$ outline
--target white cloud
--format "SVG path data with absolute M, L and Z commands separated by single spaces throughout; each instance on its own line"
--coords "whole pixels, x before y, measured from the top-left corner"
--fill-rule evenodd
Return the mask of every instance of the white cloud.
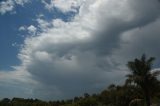
M 34 25 L 31 25 L 27 26 L 20 26 L 18 30 L 22 32 L 23 31 L 27 31 L 29 35 L 34 36 L 35 36 L 35 35 L 37 32 L 37 27 L 34 26 Z M 40 28 L 43 28 L 44 27 L 44 23 L 40 22 L 41 26 Z
M 61 99 L 68 98 L 79 95 L 85 92 L 90 92 L 88 93 L 96 92 L 100 90 L 105 88 L 108 84 L 113 83 L 122 83 L 125 78 L 125 74 L 127 73 L 125 65 L 128 60 L 135 57 L 140 54 L 140 55 L 144 52 L 155 55 L 154 51 L 160 50 L 158 45 L 155 49 L 155 44 L 159 45 L 158 37 L 159 31 L 158 29 L 160 24 L 158 19 L 160 14 L 160 5 L 157 0 L 148 1 L 144 0 L 123 0 L 119 1 L 115 0 L 87 0 L 82 4 L 80 6 L 80 10 L 78 14 L 69 22 L 65 22 L 60 19 L 53 19 L 52 21 L 48 22 L 42 19 L 38 18 L 37 21 L 39 23 L 38 28 L 43 28 L 42 32 L 39 32 L 37 36 L 28 37 L 25 39 L 23 47 L 19 53 L 18 57 L 22 62 L 20 66 L 17 66 L 15 70 L 21 70 L 30 75 L 25 77 L 25 81 L 30 82 L 29 78 L 30 79 L 36 82 L 36 86 L 33 85 L 29 86 L 34 92 L 32 96 L 37 97 L 43 99 Z M 36 32 L 37 28 L 32 25 L 28 27 L 28 32 Z M 67 8 L 62 11 L 70 11 L 71 7 Z M 52 1 L 53 2 L 62 3 L 62 0 Z M 24 78 L 18 76 L 19 80 Z M 154 33 L 154 37 L 151 37 L 152 33 Z M 150 46 L 150 43 L 154 43 L 154 45 Z M 67 1 L 62 4 L 68 3 L 70 1 Z M 18 73 L 20 71 L 12 71 Z M 144 44 L 140 43 L 144 41 Z M 140 26 L 142 28 L 139 30 Z M 138 46 L 141 44 L 143 46 Z
M 20 26 L 19 29 L 19 31 L 25 31 L 26 29 L 26 27 L 24 26 Z
M 28 27 L 27 28 L 28 32 L 34 36 L 36 34 L 37 28 L 35 26 L 31 25 Z
M 14 12 L 15 14 L 14 10 L 16 6 L 16 5 L 20 5 L 23 6 L 24 4 L 29 2 L 29 0 L 7 0 L 5 1 L 1 1 L 0 4 L 0 14 L 2 14 L 2 15 L 8 12 Z
M 74 11 L 72 12 L 77 12 L 77 8 L 81 5 L 84 0 L 50 0 L 50 1 L 48 4 L 45 0 L 41 0 L 43 1 L 41 2 L 45 4 L 45 8 L 49 10 L 51 10 L 55 8 L 57 8 L 63 12 L 66 13 L 64 12 Z
M 50 26 L 51 27 L 53 25 L 45 20 L 41 19 L 41 17 L 38 17 L 36 21 L 37 21 L 38 25 L 38 28 L 44 32 L 48 30 Z
M 8 1 L 4 1 L 0 2 L 0 13 L 3 14 L 4 14 L 8 11 L 12 11 L 14 9 L 14 5 L 15 5 L 13 1 L 11 0 L 6 0 Z
M 15 0 L 15 3 L 19 5 L 23 5 L 22 6 L 26 3 L 30 1 L 28 0 Z

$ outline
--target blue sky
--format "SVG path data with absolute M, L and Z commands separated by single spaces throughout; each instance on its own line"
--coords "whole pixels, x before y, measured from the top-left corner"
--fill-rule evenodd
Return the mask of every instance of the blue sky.
M 115 0 L 0 0 L 0 50 L 1 48 L 0 57 L 0 98 L 8 97 L 9 98 L 15 97 L 32 98 L 36 98 L 46 100 L 66 99 L 81 95 L 86 92 L 91 93 L 99 92 L 107 87 L 111 83 L 121 84 L 125 81 L 125 76 L 129 71 L 125 64 L 136 57 L 140 57 L 144 52 L 148 56 L 152 56 L 157 57 L 153 69 L 159 69 L 159 65 L 160 61 L 159 57 L 160 48 L 159 43 L 160 35 L 159 37 L 160 29 L 159 31 L 160 23 L 160 4 L 158 0 L 147 1 L 145 0 L 123 0 L 119 1 Z
M 39 6 L 38 6 L 34 9 L 33 10 L 34 5 L 36 4 L 29 3 L 28 5 L 25 5 L 25 7 L 19 6 L 13 11 L 17 13 L 14 13 L 8 12 L 5 14 L 0 16 L 0 29 L 1 27 L 0 34 L 1 35 L 0 37 L 1 49 L 2 51 L 0 56 L 3 61 L 1 64 L 1 69 L 9 69 L 10 67 L 11 66 L 19 64 L 19 60 L 17 58 L 18 50 L 20 49 L 18 45 L 24 44 L 23 43 L 25 38 L 21 36 L 21 34 L 19 31 L 18 30 L 20 26 L 25 25 L 36 24 L 36 22 L 32 19 L 35 19 L 36 18 L 35 13 L 39 12 L 38 10 Z M 16 45 L 18 46 L 13 46 L 14 43 L 18 44 Z M 28 7 L 32 7 L 32 8 L 28 8 Z M 27 33 L 21 33 L 24 34 L 26 34 Z M 40 9 L 43 10 L 43 8 Z

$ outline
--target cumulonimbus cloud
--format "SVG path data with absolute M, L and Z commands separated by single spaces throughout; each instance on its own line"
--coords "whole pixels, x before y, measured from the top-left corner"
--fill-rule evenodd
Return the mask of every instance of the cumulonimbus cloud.
M 75 16 L 71 21 L 65 22 L 60 19 L 54 19 L 48 23 L 39 19 L 36 19 L 44 23 L 39 23 L 39 27 L 45 28 L 47 30 L 43 30 L 35 36 L 27 37 L 24 42 L 24 44 L 17 57 L 22 61 L 21 65 L 15 67 L 15 72 L 23 71 L 29 74 L 25 77 L 27 85 L 32 85 L 31 89 L 34 96 L 43 99 L 61 99 L 70 98 L 81 94 L 86 92 L 93 93 L 105 88 L 108 84 L 113 83 L 122 83 L 125 78 L 126 70 L 125 65 L 128 60 L 144 52 L 146 52 L 153 55 L 157 48 L 153 48 L 153 45 L 149 47 L 147 46 L 149 42 L 153 42 L 155 41 L 150 39 L 158 39 L 159 30 L 153 28 L 159 26 L 160 5 L 157 0 L 148 1 L 144 0 L 123 0 L 119 1 L 115 0 L 86 0 L 80 6 L 79 12 Z M 139 44 L 144 41 L 145 38 L 145 42 L 142 46 L 142 48 L 148 48 L 141 51 L 139 51 L 136 49 Z M 33 80 L 35 84 L 30 84 L 31 81 L 29 79 Z M 154 31 L 154 37 L 151 37 L 151 35 Z M 155 42 L 159 44 L 158 40 Z

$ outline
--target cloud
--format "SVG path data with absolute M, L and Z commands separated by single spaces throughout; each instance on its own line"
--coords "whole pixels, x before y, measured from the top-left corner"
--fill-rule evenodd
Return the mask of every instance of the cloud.
M 149 55 L 150 56 L 154 56 L 158 59 L 156 61 L 159 65 L 159 49 L 160 49 L 158 45 L 159 45 L 159 39 L 160 39 L 159 35 L 160 31 L 159 32 L 158 28 L 160 25 L 160 18 L 157 19 L 157 20 L 143 27 L 135 28 L 126 32 L 122 34 L 121 41 L 122 39 L 123 44 L 121 44 L 121 48 L 116 50 L 115 52 L 119 53 L 120 56 L 122 56 L 117 58 L 122 58 L 119 60 L 121 61 L 122 59 L 125 60 L 134 57 L 139 56 L 143 53 L 145 53 Z M 129 54 L 131 55 L 126 55 Z M 116 59 L 118 60 L 120 59 Z M 125 58 L 126 56 L 126 59 Z
M 32 94 L 32 85 L 36 86 L 37 82 L 33 80 L 30 78 L 30 74 L 26 71 L 24 71 L 23 72 L 22 67 L 20 71 L 16 70 L 18 71 L 6 71 L 1 70 L 0 73 L 0 89 L 1 87 L 0 93 L 2 96 L 1 95 L 0 99 L 3 99 L 5 97 L 9 98 L 18 97 L 23 97 L 28 98 L 32 96 L 33 97 L 35 96 L 33 95 Z
M 36 33 L 37 29 L 35 26 L 31 25 L 27 28 L 27 29 L 29 33 L 33 35 L 33 37 Z
M 20 5 L 23 6 L 24 4 L 29 2 L 29 0 L 8 0 L 4 1 L 1 1 L 0 4 L 0 14 L 2 15 L 8 12 L 13 12 L 16 6 L 16 5 Z
M 30 1 L 28 0 L 15 0 L 15 3 L 19 5 L 23 5 L 22 6 L 26 3 Z
M 151 55 L 159 56 L 157 50 L 160 50 L 158 45 L 159 43 L 158 38 L 159 30 L 158 30 L 160 23 L 159 19 L 160 11 L 159 13 L 160 5 L 157 0 L 148 1 L 144 0 L 123 0 L 119 1 L 115 0 L 85 0 L 80 6 L 79 12 L 76 15 L 71 21 L 65 22 L 60 19 L 54 19 L 49 22 L 45 20 L 38 18 L 37 21 L 39 25 L 37 27 L 44 30 L 40 32 L 36 33 L 36 36 L 26 37 L 24 44 L 19 53 L 18 58 L 22 61 L 21 65 L 14 67 L 16 73 L 22 72 L 24 76 L 22 77 L 16 75 L 14 76 L 27 83 L 33 80 L 37 84 L 26 84 L 33 91 L 31 96 L 49 100 L 52 99 L 62 99 L 69 98 L 80 95 L 86 92 L 92 93 L 97 92 L 103 89 L 111 83 L 123 83 L 125 76 L 127 72 L 125 65 L 127 61 L 136 57 L 140 55 L 144 52 Z M 28 26 L 28 31 L 35 31 L 36 26 L 30 26 L 30 29 Z M 52 2 L 58 2 L 62 3 L 61 0 L 53 1 L 48 5 L 53 5 Z M 68 8 L 64 11 L 70 11 L 70 7 Z M 24 72 L 29 74 L 29 76 L 25 76 Z M 9 76 L 13 74 L 10 72 Z M 64 2 L 67 4 L 69 1 Z M 55 7 L 61 9 L 61 7 Z
M 51 28 L 52 24 L 45 20 L 40 17 L 39 16 L 36 20 L 38 24 L 38 28 L 43 32 L 47 31 L 49 28 L 50 26 Z
M 19 29 L 19 31 L 25 31 L 26 30 L 25 26 L 20 26 Z
M 28 33 L 28 36 L 35 36 L 38 31 L 38 27 L 33 26 L 35 25 L 30 25 L 28 26 L 20 26 L 18 30 L 21 32 L 25 32 L 24 31 Z M 44 27 L 44 23 L 41 22 L 41 24 L 42 24 L 40 28 L 42 28 L 43 25 Z M 23 36 L 24 36 L 24 35 L 23 34 Z
M 14 2 L 11 0 L 6 0 L 8 1 L 3 2 L 5 1 L 0 2 L 0 12 L 1 14 L 5 14 L 8 10 L 9 11 L 13 10 L 14 6 Z
M 84 0 L 66 0 L 68 1 L 64 0 L 49 0 L 49 3 L 44 0 L 42 0 L 42 2 L 45 6 L 46 9 L 51 10 L 55 8 L 57 8 L 61 11 L 65 13 L 70 11 L 75 12 L 77 12 L 77 8 L 81 5 Z

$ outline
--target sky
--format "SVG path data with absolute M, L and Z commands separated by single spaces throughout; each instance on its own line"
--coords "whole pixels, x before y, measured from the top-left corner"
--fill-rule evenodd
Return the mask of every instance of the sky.
M 159 69 L 160 59 L 160 41 L 160 2 L 157 0 L 81 0 L 0 0 L 0 60 L 0 98 L 11 98 L 15 97 L 28 98 L 36 98 L 44 100 L 57 100 L 73 98 L 75 96 L 81 96 L 85 93 L 97 93 L 107 88 L 108 84 L 123 84 L 125 79 L 125 75 L 129 73 L 129 70 L 126 66 L 127 62 L 141 56 L 144 52 L 148 57 L 152 56 L 157 58 L 152 69 Z

